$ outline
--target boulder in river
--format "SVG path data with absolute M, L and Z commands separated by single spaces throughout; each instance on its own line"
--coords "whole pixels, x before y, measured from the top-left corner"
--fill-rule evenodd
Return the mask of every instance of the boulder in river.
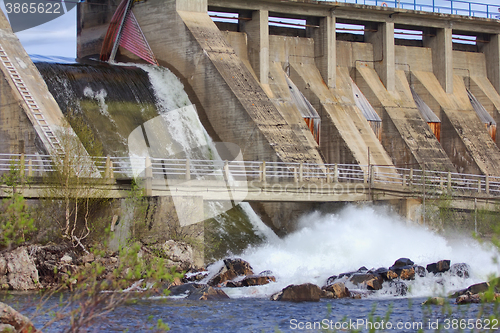
M 332 298 L 343 298 L 350 297 L 350 293 L 348 288 L 346 287 L 344 283 L 340 282 L 339 282 L 323 287 L 322 290 L 332 293 Z
M 31 333 L 42 333 L 36 329 L 31 321 L 25 316 L 15 310 L 11 307 L 5 304 L 0 302 L 0 324 L 12 326 L 15 330 L 15 332 L 26 333 L 30 332 Z
M 449 272 L 451 275 L 460 277 L 465 278 L 469 278 L 471 269 L 469 265 L 465 263 L 458 263 L 451 265 Z
M 446 299 L 442 297 L 431 297 L 422 303 L 422 305 L 439 305 L 441 306 L 445 304 L 446 303 Z
M 249 263 L 241 259 L 224 259 L 224 265 L 220 271 L 213 277 L 212 277 L 208 283 L 208 285 L 212 286 L 216 286 L 228 281 L 232 280 L 239 276 L 246 276 L 254 274 L 252 268 Z
M 177 286 L 173 286 L 169 289 L 170 291 L 170 296 L 182 296 L 186 295 L 186 298 L 192 300 L 205 300 L 228 299 L 229 297 L 225 292 L 219 289 L 203 284 L 191 283 L 181 285 Z
M 271 296 L 271 300 L 276 301 L 282 301 L 303 302 L 307 301 L 312 302 L 312 301 L 316 302 L 320 300 L 321 293 L 321 289 L 317 286 L 313 284 L 309 283 L 297 285 L 290 285 L 285 288 L 278 293 Z
M 453 293 L 450 297 L 456 298 L 462 295 L 469 294 L 477 294 L 485 292 L 489 290 L 490 284 L 487 282 L 484 282 L 472 285 L 465 289 L 460 290 Z
M 331 276 L 327 279 L 326 284 L 327 286 L 332 284 L 336 282 L 335 281 L 339 278 L 338 277 L 337 275 L 333 275 Z
M 406 296 L 406 295 L 408 291 L 408 286 L 402 281 L 390 281 L 389 280 L 388 285 L 389 294 L 396 296 Z
M 267 284 L 271 282 L 276 282 L 276 280 L 274 276 L 260 275 L 248 275 L 250 276 L 246 276 L 242 281 L 241 279 L 241 285 L 244 287 L 252 286 L 263 285 Z
M 202 287 L 198 288 L 188 295 L 187 299 L 194 300 L 216 300 L 229 299 L 229 297 L 223 290 L 211 287 L 211 286 L 206 285 L 202 285 Z
M 414 265 L 414 262 L 408 258 L 400 258 L 396 260 L 392 267 L 399 267 L 410 266 Z
M 416 265 L 415 267 L 414 265 L 415 273 L 415 274 L 419 276 L 420 277 L 425 277 L 427 274 L 426 268 L 425 268 L 422 266 Z
M 448 271 L 450 268 L 450 260 L 441 260 L 435 263 L 429 264 L 428 264 L 426 268 L 429 273 L 434 273 L 434 274 L 438 273 L 442 273 Z
M 366 286 L 368 290 L 378 290 L 382 289 L 382 286 L 383 280 L 381 276 L 376 274 L 362 273 L 358 273 L 353 275 L 352 275 L 349 281 L 355 285 L 359 286 L 361 285 Z
M 415 278 L 415 271 L 414 267 L 410 267 L 406 266 L 407 267 L 403 268 L 399 274 L 400 279 L 403 280 L 414 280 Z

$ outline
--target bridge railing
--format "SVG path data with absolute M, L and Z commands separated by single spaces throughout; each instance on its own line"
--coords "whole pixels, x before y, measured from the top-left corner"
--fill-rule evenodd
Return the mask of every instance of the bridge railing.
M 96 168 L 103 178 L 116 178 L 129 179 L 135 177 L 151 177 L 156 179 L 205 180 L 221 180 L 254 181 L 265 183 L 294 182 L 306 182 L 329 183 L 341 182 L 378 184 L 391 186 L 400 185 L 425 193 L 484 193 L 495 196 L 500 196 L 500 177 L 407 168 L 397 168 L 389 166 L 362 166 L 354 164 L 324 164 L 251 161 L 237 161 L 170 159 L 142 157 L 92 157 L 93 163 L 89 168 Z M 10 169 L 20 170 L 29 177 L 43 176 L 57 171 L 57 167 L 50 155 L 0 154 L 0 174 L 8 173 Z
M 405 186 L 420 187 L 422 191 L 431 192 L 443 192 L 450 191 L 466 193 L 476 192 L 485 193 L 493 195 L 500 195 L 500 178 L 496 177 L 481 175 L 427 170 L 398 168 L 379 166 L 376 168 L 381 171 L 373 172 L 374 183 L 399 184 Z M 389 172 L 397 169 L 398 177 Z
M 459 15 L 466 16 L 481 17 L 493 19 L 500 19 L 500 5 L 489 4 L 460 0 L 407 0 L 403 1 L 393 0 L 340 0 L 336 2 L 352 3 L 366 5 L 390 7 L 432 12 Z M 327 2 L 332 0 L 323 0 Z

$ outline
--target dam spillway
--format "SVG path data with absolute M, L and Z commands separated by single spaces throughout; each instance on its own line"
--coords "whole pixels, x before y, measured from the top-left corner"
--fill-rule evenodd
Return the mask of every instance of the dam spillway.
M 494 119 L 498 114 L 499 68 L 498 21 L 493 19 L 466 17 L 393 8 L 315 1 L 263 1 L 252 3 L 224 0 L 199 1 L 153 1 L 134 3 L 132 10 L 159 63 L 172 69 L 192 90 L 197 107 L 221 139 L 243 146 L 250 140 L 256 144 L 244 150 L 248 159 L 337 163 L 350 163 L 423 167 L 427 169 L 478 174 L 499 175 L 500 151 L 477 116 L 467 96 L 467 88 L 471 89 Z M 107 1 L 101 1 L 100 9 L 83 3 L 79 8 L 79 57 L 91 56 L 99 53 L 109 19 L 99 22 L 96 17 L 113 14 L 115 7 Z M 287 90 L 283 76 L 288 76 L 319 113 L 321 124 L 319 144 L 315 142 Z M 382 120 L 379 141 L 356 105 L 351 86 L 351 78 L 368 100 Z M 411 90 L 423 100 L 440 120 L 441 128 L 439 141 L 419 111 Z M 270 25 L 270 17 L 301 19 L 305 23 L 301 30 Z M 342 24 L 356 24 L 364 27 L 362 35 L 347 34 L 336 28 Z M 398 28 L 420 32 L 421 40 L 403 40 L 397 37 Z M 208 12 L 236 14 L 234 22 L 214 22 Z M 454 33 L 476 37 L 475 45 L 454 44 Z M 132 53 L 120 47 L 117 59 L 142 61 Z

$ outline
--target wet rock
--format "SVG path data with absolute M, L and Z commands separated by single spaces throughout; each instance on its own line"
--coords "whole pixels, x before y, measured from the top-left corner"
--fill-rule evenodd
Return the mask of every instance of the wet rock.
M 227 287 L 232 288 L 236 288 L 243 287 L 241 281 L 227 281 L 225 285 Z
M 316 302 L 320 300 L 321 293 L 321 289 L 317 286 L 313 284 L 309 283 L 298 285 L 290 285 L 288 286 L 278 293 L 271 296 L 271 300 L 278 301 L 288 301 L 297 302 L 314 301 Z
M 216 300 L 229 299 L 229 297 L 223 290 L 211 287 L 211 286 L 206 285 L 202 285 L 202 287 L 196 289 L 191 293 L 188 295 L 187 299 L 192 300 Z
M 37 330 L 29 319 L 9 306 L 5 304 L 0 302 L 0 323 L 3 324 L 12 326 L 18 333 L 42 333 Z
M 400 273 L 399 276 L 402 280 L 414 280 L 415 278 L 415 269 L 412 267 L 408 267 L 410 268 L 403 268 Z
M 349 290 L 345 285 L 345 284 L 341 282 L 338 282 L 327 286 L 322 289 L 323 291 L 328 292 L 332 294 L 332 298 L 343 298 L 350 297 L 350 293 Z
M 368 271 L 368 269 L 364 266 L 360 267 L 357 271 L 359 273 L 364 273 Z
M 396 296 L 406 296 L 406 295 L 408 291 L 408 287 L 405 282 L 399 281 L 389 281 L 388 286 L 389 290 L 390 290 L 389 294 Z
M 420 277 L 425 277 L 427 274 L 426 268 L 422 267 L 424 266 L 420 266 L 416 265 L 418 266 L 414 266 L 415 272 L 415 274 L 419 276 Z
M 399 277 L 398 273 L 392 270 L 388 270 L 386 274 L 384 275 L 383 276 L 384 280 L 390 281 L 398 278 Z
M 350 292 L 351 296 L 350 297 L 354 299 L 360 299 L 365 298 L 372 294 L 374 292 L 372 291 L 355 290 L 351 290 Z
M 441 297 L 431 297 L 422 303 L 422 305 L 444 305 L 446 302 L 445 298 Z
M 338 279 L 346 278 L 350 278 L 353 275 L 359 272 L 355 271 L 352 271 L 354 272 L 350 272 L 342 273 L 338 275 Z
M 229 299 L 229 296 L 221 290 L 204 284 L 190 283 L 174 286 L 169 287 L 169 296 L 186 296 L 187 299 L 194 300 L 210 300 L 225 299 Z
M 246 287 L 250 286 L 263 285 L 267 284 L 271 282 L 276 282 L 276 280 L 274 276 L 256 275 L 250 275 L 241 280 L 241 286 Z
M 360 285 L 366 286 L 368 290 L 380 290 L 382 287 L 383 279 L 380 275 L 372 274 L 358 273 L 353 275 L 352 275 L 349 281 L 355 285 L 359 286 Z
M 458 263 L 451 265 L 449 272 L 451 275 L 460 277 L 465 278 L 469 278 L 471 269 L 469 265 L 465 263 Z
M 254 274 L 252 268 L 249 263 L 241 259 L 224 259 L 224 266 L 214 277 L 213 276 L 207 284 L 211 286 L 216 286 L 221 284 L 227 281 L 232 280 L 239 276 L 246 276 Z
M 370 270 L 369 273 L 373 273 L 375 274 L 382 275 L 382 276 L 388 272 L 388 268 L 382 267 L 379 268 L 375 270 Z
M 462 295 L 469 294 L 477 294 L 485 292 L 489 290 L 490 284 L 487 282 L 483 282 L 481 283 L 475 284 L 470 286 L 466 289 L 460 290 L 453 293 L 450 297 L 456 298 Z
M 399 267 L 410 266 L 414 265 L 414 262 L 408 258 L 400 258 L 396 260 L 392 267 Z
M 495 293 L 490 297 L 484 297 L 483 298 L 484 294 L 473 294 L 467 293 L 467 294 L 459 296 L 456 300 L 456 304 L 467 304 L 471 303 L 492 302 L 497 302 L 500 298 L 500 293 Z
M 169 285 L 168 288 L 169 292 L 169 296 L 177 296 L 188 295 L 191 293 L 204 286 L 203 284 L 191 283 L 185 283 L 187 284 L 177 285 L 179 286 Z
M 458 296 L 456 299 L 456 304 L 464 304 L 477 303 L 481 303 L 482 295 L 478 294 L 463 294 L 465 295 Z
M 382 280 L 389 281 L 395 279 L 398 277 L 398 274 L 393 271 L 388 269 L 389 268 L 381 267 L 373 271 L 369 271 L 368 273 L 370 273 L 381 276 L 384 279 Z
M 334 276 L 331 276 L 327 279 L 326 284 L 327 286 L 332 284 L 336 282 L 334 281 L 338 279 L 338 276 L 336 275 L 332 275 Z
M 7 264 L 7 276 L 9 288 L 16 290 L 34 290 L 40 288 L 38 273 L 34 260 L 29 255 L 26 247 L 19 247 L 12 251 L 5 253 L 4 257 Z
M 208 271 L 202 270 L 198 271 L 194 270 L 185 274 L 182 280 L 183 283 L 194 282 L 200 281 L 204 279 L 209 273 Z
M 435 263 L 434 263 L 427 265 L 426 270 L 430 273 L 434 273 L 434 274 L 438 273 L 442 273 L 448 271 L 450 268 L 450 260 L 442 260 Z

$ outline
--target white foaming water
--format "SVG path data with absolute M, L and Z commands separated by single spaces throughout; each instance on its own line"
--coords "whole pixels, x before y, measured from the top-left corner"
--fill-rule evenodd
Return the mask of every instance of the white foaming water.
M 157 125 L 153 124 L 149 127 L 151 134 L 158 134 L 159 140 L 150 143 L 150 147 L 155 146 L 155 150 L 160 156 L 206 160 L 222 160 L 213 141 L 203 126 L 194 107 L 191 103 L 180 80 L 168 69 L 156 66 L 133 64 L 147 72 L 157 100 L 156 106 L 163 119 L 159 131 L 155 131 Z M 239 203 L 253 226 L 255 232 L 264 238 L 277 237 L 261 220 L 255 213 L 248 203 Z M 217 219 L 221 218 L 218 214 L 232 208 L 232 206 L 222 202 L 208 202 L 208 211 L 205 212 L 206 218 L 213 217 Z M 155 118 L 144 125 L 150 122 L 154 124 Z M 131 64 L 120 64 L 126 66 Z
M 337 214 L 323 214 L 316 212 L 303 216 L 299 223 L 299 230 L 282 239 L 274 240 L 262 246 L 247 249 L 240 257 L 250 263 L 256 273 L 271 269 L 278 282 L 259 287 L 241 288 L 224 288 L 231 297 L 267 296 L 280 290 L 290 284 L 313 283 L 321 287 L 325 284 L 328 277 L 346 272 L 354 271 L 363 266 L 369 268 L 390 267 L 399 258 L 404 257 L 412 259 L 417 264 L 423 266 L 444 259 L 451 259 L 451 264 L 464 262 L 471 266 L 472 276 L 467 279 L 447 275 L 437 276 L 430 274 L 424 278 L 417 277 L 414 281 L 407 282 L 409 289 L 409 296 L 422 296 L 443 295 L 451 291 L 467 287 L 471 284 L 487 280 L 489 274 L 498 273 L 498 267 L 494 265 L 492 259 L 496 252 L 492 249 L 481 245 L 472 239 L 466 239 L 450 241 L 422 227 L 370 207 L 360 207 L 349 206 Z M 386 287 L 384 291 L 377 292 L 375 296 L 382 297 L 388 292 Z

